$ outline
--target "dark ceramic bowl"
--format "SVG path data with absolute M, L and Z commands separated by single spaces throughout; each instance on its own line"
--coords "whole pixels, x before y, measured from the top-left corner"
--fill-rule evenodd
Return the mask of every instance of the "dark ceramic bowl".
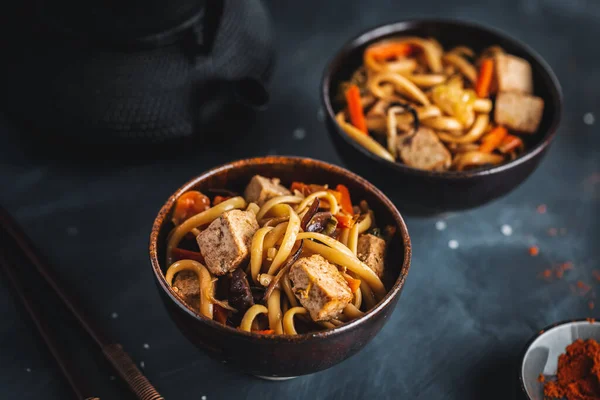
M 352 170 L 362 175 L 380 188 L 402 207 L 404 213 L 423 213 L 427 214 L 466 209 L 477 207 L 508 193 L 524 181 L 536 168 L 550 145 L 558 127 L 562 111 L 562 96 L 559 82 L 546 62 L 530 47 L 500 31 L 467 22 L 447 20 L 413 20 L 376 27 L 352 39 L 337 52 L 325 70 L 321 88 L 321 97 L 326 113 L 327 126 L 332 140 L 344 163 Z M 527 59 L 532 65 L 535 95 L 544 99 L 545 109 L 538 133 L 525 138 L 527 147 L 525 153 L 515 160 L 487 169 L 460 172 L 456 171 L 440 172 L 425 171 L 385 160 L 371 153 L 358 144 L 343 131 L 335 121 L 335 114 L 341 107 L 334 100 L 340 83 L 347 80 L 362 63 L 362 53 L 368 45 L 386 38 L 408 35 L 434 37 L 446 48 L 459 45 L 466 45 L 478 51 L 490 45 L 499 45 L 509 53 Z
M 411 257 L 411 243 L 403 218 L 389 199 L 380 191 L 364 179 L 340 167 L 312 159 L 287 157 L 266 157 L 237 161 L 215 168 L 191 180 L 176 191 L 162 207 L 153 224 L 149 248 L 152 270 L 161 296 L 172 319 L 187 338 L 214 358 L 238 368 L 244 372 L 263 377 L 290 377 L 313 373 L 330 367 L 342 361 L 359 351 L 376 335 L 388 320 L 399 298 L 409 269 Z M 374 211 L 380 226 L 392 225 L 398 228 L 388 248 L 386 259 L 386 271 L 383 281 L 389 292 L 377 305 L 363 317 L 336 328 L 319 332 L 293 336 L 279 335 L 261 335 L 237 330 L 202 317 L 178 298 L 164 279 L 164 273 L 167 267 L 164 263 L 167 237 L 170 230 L 170 213 L 177 198 L 191 189 L 205 191 L 210 188 L 223 188 L 240 192 L 255 174 L 280 178 L 284 184 L 299 181 L 331 185 L 340 183 L 347 185 L 354 199 L 365 199 Z
M 544 400 L 544 384 L 538 381 L 538 377 L 543 374 L 546 379 L 556 375 L 559 355 L 565 352 L 566 347 L 578 339 L 594 339 L 600 342 L 600 323 L 592 320 L 581 319 L 577 320 L 556 323 L 543 329 L 532 337 L 525 346 L 522 359 L 519 378 L 523 392 L 529 400 Z

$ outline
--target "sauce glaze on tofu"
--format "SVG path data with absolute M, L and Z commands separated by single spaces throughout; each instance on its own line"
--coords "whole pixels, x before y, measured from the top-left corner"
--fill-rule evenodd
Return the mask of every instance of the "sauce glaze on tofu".
M 387 243 L 396 231 L 391 227 L 377 227 L 374 213 L 363 199 L 354 199 L 345 185 L 332 186 L 291 181 L 287 187 L 277 178 L 256 175 L 248 183 L 242 195 L 223 190 L 231 195 L 211 198 L 197 191 L 186 192 L 177 201 L 172 214 L 173 229 L 168 238 L 166 280 L 183 302 L 203 316 L 240 330 L 264 334 L 296 334 L 336 327 L 361 316 L 372 308 L 387 292 L 381 280 L 385 273 L 385 256 Z

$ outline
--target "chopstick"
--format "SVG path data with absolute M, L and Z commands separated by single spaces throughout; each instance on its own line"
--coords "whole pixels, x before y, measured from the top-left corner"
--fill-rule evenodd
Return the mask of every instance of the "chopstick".
M 42 258 L 30 240 L 7 211 L 0 207 L 0 232 L 4 232 L 10 236 L 23 254 L 38 271 L 91 338 L 95 341 L 102 351 L 105 357 L 140 400 L 165 400 L 139 370 L 128 354 L 124 351 L 121 345 L 110 340 L 105 334 L 87 315 L 78 305 L 79 303 L 75 301 L 59 283 L 50 267 Z M 55 356 L 59 365 L 67 365 L 60 353 L 52 354 Z M 9 266 L 5 263 L 5 269 L 10 270 Z M 44 337 L 43 327 L 40 332 Z M 21 292 L 22 296 L 28 295 Z M 66 379 L 71 379 L 68 375 Z
M 78 399 L 82 399 L 93 400 L 98 398 L 94 396 L 88 396 L 91 392 L 88 384 L 75 367 L 70 363 L 70 358 L 66 352 L 60 345 L 54 332 L 47 328 L 51 325 L 29 296 L 14 270 L 10 265 L 3 251 L 0 251 L 0 264 L 3 268 L 14 290 L 28 312 L 46 344 L 53 356 L 56 360 L 62 372 Z

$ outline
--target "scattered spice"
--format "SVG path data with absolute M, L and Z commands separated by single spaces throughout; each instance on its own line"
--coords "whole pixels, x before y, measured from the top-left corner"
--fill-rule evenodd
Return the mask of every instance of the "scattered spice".
M 539 204 L 537 208 L 537 212 L 540 214 L 545 214 L 547 210 L 547 206 L 544 204 Z
M 551 236 L 557 236 L 558 232 L 558 229 L 553 227 L 548 229 L 548 235 Z
M 589 301 L 588 304 L 589 309 L 592 310 L 594 309 L 595 305 L 594 301 Z
M 543 374 L 540 374 L 537 379 L 539 383 L 540 381 L 542 384 L 545 380 L 545 378 Z
M 556 380 L 545 382 L 544 394 L 547 398 L 554 399 L 581 400 L 589 400 L 600 399 L 600 344 L 593 339 L 584 340 L 578 339 L 566 348 L 566 352 L 560 355 L 558 361 L 557 377 Z
M 577 287 L 580 289 L 585 293 L 587 293 L 591 288 L 591 287 L 582 281 L 577 281 Z
M 529 254 L 532 256 L 537 256 L 539 253 L 539 248 L 536 246 L 531 246 L 529 249 Z
M 542 272 L 542 276 L 545 278 L 551 278 L 552 276 L 552 271 L 551 269 L 547 269 Z

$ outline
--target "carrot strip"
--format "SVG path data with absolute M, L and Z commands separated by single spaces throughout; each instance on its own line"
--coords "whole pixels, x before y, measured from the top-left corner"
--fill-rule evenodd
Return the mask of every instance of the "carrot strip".
M 357 279 L 355 279 L 346 274 L 343 275 L 343 276 L 347 282 L 347 283 L 350 288 L 352 293 L 354 293 L 359 289 L 361 282 L 361 280 Z
M 481 98 L 488 98 L 493 76 L 494 65 L 494 61 L 491 59 L 485 59 L 481 64 L 479 73 L 475 88 L 477 96 Z
M 352 214 L 353 212 L 353 208 L 350 195 L 348 188 L 345 185 L 339 184 L 336 187 L 336 191 L 340 193 L 341 195 L 341 199 L 340 204 L 343 211 L 347 213 Z
M 393 42 L 389 43 L 384 43 L 376 45 L 370 46 L 366 51 L 368 55 L 379 61 L 387 60 L 387 59 L 404 57 L 409 55 L 413 52 L 413 48 L 410 44 L 404 43 L 396 43 Z
M 343 213 L 339 213 L 334 216 L 338 222 L 338 226 L 342 227 L 343 228 L 351 228 L 354 226 L 355 220 L 352 214 Z
M 173 259 L 177 261 L 185 259 L 193 260 L 202 263 L 200 264 L 205 264 L 205 261 L 201 253 L 188 250 L 179 248 L 173 248 L 172 253 Z
M 490 153 L 494 151 L 502 142 L 508 133 L 505 127 L 501 126 L 498 126 L 491 131 L 482 139 L 482 143 L 480 146 L 479 151 L 485 153 Z
M 263 334 L 267 335 L 274 334 L 275 332 L 274 330 L 268 329 L 266 330 L 261 330 L 253 331 L 253 333 Z
M 509 153 L 515 149 L 522 146 L 523 144 L 522 140 L 518 137 L 513 135 L 507 134 L 504 138 L 498 148 L 499 151 L 504 154 Z
M 352 85 L 346 90 L 345 95 L 346 99 L 350 118 L 350 122 L 358 129 L 364 133 L 368 135 L 367 125 L 361 100 L 359 88 L 355 85 Z

